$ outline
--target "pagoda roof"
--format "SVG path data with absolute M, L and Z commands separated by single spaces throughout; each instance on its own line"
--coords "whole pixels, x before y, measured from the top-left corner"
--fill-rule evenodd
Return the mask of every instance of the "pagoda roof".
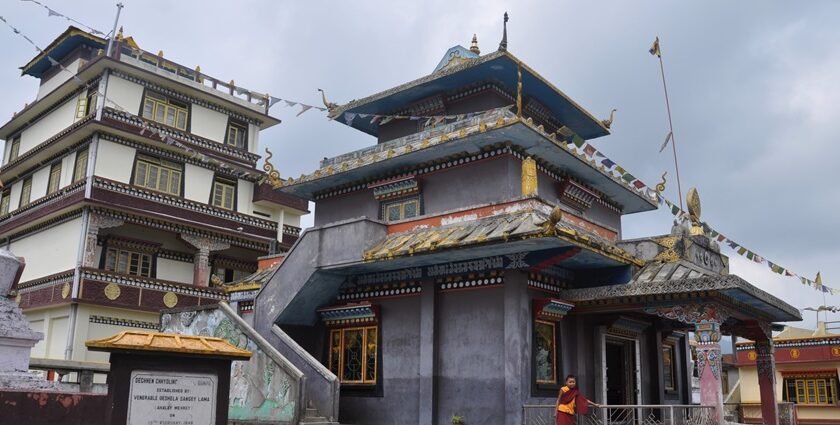
M 434 72 L 426 76 L 364 98 L 341 105 L 330 112 L 330 117 L 346 124 L 345 113 L 389 115 L 413 103 L 436 94 L 456 91 L 481 82 L 496 82 L 513 93 L 517 92 L 518 72 L 521 66 L 522 74 L 522 98 L 532 97 L 538 99 L 560 122 L 585 139 L 592 139 L 610 134 L 609 130 L 596 118 L 555 86 L 508 51 L 498 51 L 482 56 L 466 54 L 461 54 L 458 61 L 447 66 L 442 66 L 453 50 L 460 52 L 457 46 L 449 51 Z M 378 136 L 379 125 L 363 119 L 356 119 L 351 121 L 350 126 L 366 133 Z
M 425 166 L 461 156 L 477 155 L 505 144 L 513 144 L 521 154 L 531 156 L 554 171 L 567 173 L 588 186 L 604 194 L 605 198 L 619 205 L 623 214 L 653 210 L 657 208 L 656 202 L 639 189 L 618 177 L 592 159 L 569 148 L 568 144 L 552 137 L 530 120 L 519 118 L 505 108 L 485 116 L 479 116 L 449 124 L 442 128 L 423 132 L 390 141 L 322 161 L 320 169 L 296 179 L 289 178 L 274 185 L 280 190 L 311 200 L 321 193 L 389 177 L 413 169 L 421 170 Z
M 798 321 L 802 320 L 799 310 L 782 300 L 758 288 L 736 275 L 721 275 L 705 273 L 697 277 L 687 277 L 672 279 L 659 279 L 637 278 L 647 271 L 643 268 L 630 283 L 622 285 L 607 285 L 588 288 L 563 290 L 560 295 L 564 300 L 574 303 L 577 309 L 588 306 L 595 308 L 605 305 L 641 304 L 647 306 L 672 303 L 687 304 L 694 302 L 707 302 L 709 298 L 721 298 L 731 306 L 735 317 L 741 320 L 753 320 L 758 316 L 762 316 L 768 321 Z M 664 262 L 652 262 L 647 265 L 655 264 Z
M 78 47 L 85 45 L 95 49 L 105 49 L 108 41 L 71 25 L 67 30 L 50 43 L 44 50 L 40 52 L 25 65 L 21 67 L 22 75 L 29 75 L 37 78 L 41 78 L 45 72 L 53 66 L 49 59 L 49 57 L 59 60 L 74 50 Z

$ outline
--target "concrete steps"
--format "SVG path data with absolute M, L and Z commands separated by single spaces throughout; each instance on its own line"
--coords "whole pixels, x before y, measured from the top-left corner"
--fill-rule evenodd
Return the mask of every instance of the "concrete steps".
M 329 419 L 319 415 L 318 411 L 315 408 L 309 407 L 305 409 L 304 417 L 300 420 L 299 424 L 316 425 L 342 425 L 337 422 L 329 420 Z

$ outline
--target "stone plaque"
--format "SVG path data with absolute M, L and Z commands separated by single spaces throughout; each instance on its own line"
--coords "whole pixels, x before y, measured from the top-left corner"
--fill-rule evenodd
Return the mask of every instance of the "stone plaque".
M 127 425 L 210 425 L 215 423 L 218 376 L 211 374 L 194 374 L 174 372 L 135 370 L 131 374 Z
M 724 271 L 725 265 L 720 254 L 710 250 L 695 243 L 689 245 L 687 256 L 689 261 L 697 265 L 715 273 L 720 273 Z

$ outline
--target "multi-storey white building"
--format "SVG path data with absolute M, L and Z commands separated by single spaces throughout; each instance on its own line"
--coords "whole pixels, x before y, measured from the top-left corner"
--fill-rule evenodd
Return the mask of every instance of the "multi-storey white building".
M 0 239 L 6 248 L 27 261 L 16 295 L 34 329 L 46 335 L 33 351 L 33 357 L 104 361 L 104 354 L 86 351 L 83 341 L 110 335 L 127 327 L 157 327 L 159 309 L 214 303 L 226 296 L 218 283 L 234 281 L 255 271 L 258 257 L 287 250 L 298 236 L 300 215 L 307 213 L 307 201 L 273 191 L 261 183 L 265 174 L 256 168 L 260 131 L 280 122 L 268 114 L 268 95 L 253 92 L 202 74 L 199 68 L 185 67 L 139 48 L 133 40 L 118 35 L 108 55 L 107 41 L 72 26 L 22 68 L 23 73 L 41 80 L 37 98 L 0 128 L 0 139 L 6 140 L 0 177 L 4 184 L 0 201 Z

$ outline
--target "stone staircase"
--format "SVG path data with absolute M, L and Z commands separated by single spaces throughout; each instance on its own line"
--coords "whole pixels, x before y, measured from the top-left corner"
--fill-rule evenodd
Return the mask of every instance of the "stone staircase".
M 303 416 L 299 422 L 299 424 L 318 425 L 340 425 L 339 422 L 332 421 L 329 419 L 319 415 L 318 410 L 312 407 L 307 407 L 305 411 Z

